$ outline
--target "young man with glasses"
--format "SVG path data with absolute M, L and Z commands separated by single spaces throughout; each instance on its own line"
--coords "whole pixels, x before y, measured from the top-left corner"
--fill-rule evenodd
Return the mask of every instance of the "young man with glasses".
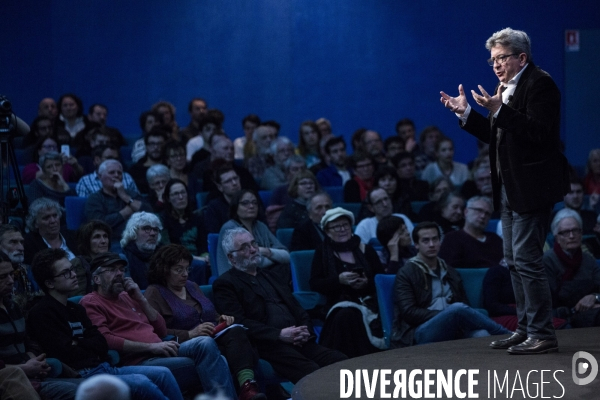
M 146 155 L 139 160 L 134 165 L 129 168 L 129 172 L 136 183 L 141 193 L 147 194 L 151 191 L 146 180 L 146 171 L 152 166 L 158 164 L 163 164 L 163 147 L 169 139 L 169 133 L 162 128 L 158 127 L 154 127 L 151 131 L 144 136 L 144 141 L 146 149 Z
M 49 357 L 56 358 L 76 371 L 84 378 L 104 373 L 118 376 L 130 386 L 133 397 L 141 399 L 150 397 L 158 399 L 182 399 L 181 393 L 171 372 L 166 367 L 114 367 L 109 364 L 108 346 L 106 340 L 88 318 L 85 310 L 81 305 L 68 301 L 68 294 L 77 288 L 78 284 L 74 269 L 63 250 L 59 249 L 47 249 L 38 253 L 34 259 L 32 267 L 34 275 L 41 283 L 46 295 L 36 303 L 29 313 L 27 323 L 28 335 L 39 344 Z M 112 258 L 113 263 L 102 269 L 105 273 L 115 275 L 117 270 L 121 273 L 126 269 L 124 260 Z
M 165 320 L 148 302 L 141 292 L 140 288 L 130 277 L 126 277 L 125 263 L 116 253 L 104 253 L 94 258 L 91 266 L 94 291 L 84 296 L 80 303 L 85 309 L 90 320 L 105 338 L 109 349 L 117 350 L 120 354 L 122 366 L 158 366 L 167 367 L 173 374 L 181 391 L 196 390 L 199 382 L 207 393 L 214 394 L 221 388 L 229 398 L 235 398 L 236 394 L 228 367 L 212 338 L 204 336 L 196 337 L 181 344 L 173 340 L 163 340 L 167 333 Z
M 366 198 L 368 209 L 375 214 L 373 217 L 365 218 L 358 223 L 355 230 L 355 234 L 360 237 L 363 243 L 368 244 L 371 240 L 376 238 L 377 225 L 382 218 L 392 215 L 399 217 L 403 219 L 410 234 L 413 229 L 413 224 L 409 218 L 403 214 L 393 213 L 393 207 L 392 200 L 384 189 L 378 187 L 371 190 L 368 194 Z
M 492 200 L 487 197 L 477 196 L 469 199 L 464 211 L 465 219 L 465 224 L 461 230 L 451 232 L 446 234 L 440 249 L 440 257 L 445 260 L 447 264 L 455 268 L 486 268 L 499 265 L 503 258 L 503 243 L 501 238 L 493 232 L 485 232 L 493 210 Z
M 540 354 L 557 351 L 558 344 L 552 322 L 552 301 L 549 287 L 542 263 L 543 245 L 547 235 L 553 206 L 568 192 L 568 163 L 561 151 L 560 132 L 560 92 L 549 74 L 537 67 L 532 60 L 530 39 L 525 32 L 506 28 L 493 34 L 486 42 L 486 47 L 490 52 L 489 64 L 500 81 L 490 95 L 479 85 L 480 95 L 475 90 L 470 91 L 476 103 L 486 109 L 487 117 L 474 110 L 468 103 L 463 87 L 459 85 L 459 95 L 453 98 L 442 91 L 440 100 L 444 106 L 456 114 L 462 128 L 483 142 L 489 144 L 494 208 L 501 211 L 505 259 L 509 267 L 516 300 L 519 323 L 516 332 L 509 338 L 491 343 L 493 349 L 507 349 L 509 354 Z
M 345 355 L 317 344 L 310 317 L 293 296 L 286 282 L 281 282 L 276 272 L 265 268 L 260 268 L 262 256 L 252 234 L 243 228 L 233 228 L 225 232 L 222 246 L 232 267 L 213 283 L 216 309 L 220 313 L 233 316 L 236 322 L 248 328 L 247 335 L 256 347 L 260 357 L 268 361 L 277 373 L 295 383 L 306 375 L 315 371 L 321 367 L 346 359 Z

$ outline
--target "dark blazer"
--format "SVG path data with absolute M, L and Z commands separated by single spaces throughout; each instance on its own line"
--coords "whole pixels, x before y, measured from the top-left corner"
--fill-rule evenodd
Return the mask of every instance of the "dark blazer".
M 248 328 L 247 333 L 250 339 L 264 344 L 278 341 L 281 330 L 267 325 L 267 304 L 264 297 L 256 291 L 256 285 L 254 276 L 236 269 L 232 268 L 217 278 L 213 284 L 214 301 L 217 311 L 221 314 L 233 316 L 236 323 L 241 324 Z M 310 318 L 292 294 L 291 290 L 279 281 L 276 274 L 269 270 L 259 268 L 259 273 L 263 275 L 275 289 L 296 320 L 296 326 L 306 325 L 310 333 L 314 335 Z
M 511 208 L 518 213 L 523 213 L 550 207 L 557 202 L 569 191 L 568 168 L 567 161 L 560 149 L 560 92 L 549 74 L 529 62 L 518 82 L 515 92 L 508 103 L 502 106 L 495 120 L 490 112 L 487 118 L 472 109 L 462 128 L 490 146 L 490 161 L 495 210 L 500 210 L 501 181 L 496 166 L 496 146 L 498 146 L 498 156 L 500 160 L 501 176 Z M 503 131 L 497 144 L 498 128 Z

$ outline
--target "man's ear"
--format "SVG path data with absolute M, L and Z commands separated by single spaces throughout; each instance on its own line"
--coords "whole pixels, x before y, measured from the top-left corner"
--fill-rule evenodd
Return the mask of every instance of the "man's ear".
M 229 253 L 228 255 L 227 253 L 227 257 L 229 261 L 233 268 L 235 264 L 233 254 Z
M 220 183 L 216 183 L 217 188 L 219 192 L 223 192 L 223 188 L 221 184 Z
M 49 280 L 45 280 L 44 283 L 48 289 L 53 289 L 55 285 L 54 284 L 53 280 L 47 279 Z

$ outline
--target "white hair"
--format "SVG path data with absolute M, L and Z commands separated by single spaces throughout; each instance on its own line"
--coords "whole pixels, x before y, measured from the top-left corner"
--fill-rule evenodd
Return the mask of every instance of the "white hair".
M 270 149 L 271 154 L 275 155 L 277 152 L 279 146 L 281 145 L 285 145 L 286 146 L 291 145 L 294 149 L 294 144 L 292 143 L 290 139 L 284 136 L 278 136 L 271 142 Z
M 159 218 L 154 214 L 145 211 L 141 211 L 133 214 L 128 221 L 124 230 L 122 234 L 122 238 L 120 242 L 121 247 L 124 248 L 126 247 L 128 243 L 137 239 L 137 232 L 140 227 L 147 225 L 154 227 L 156 227 L 160 230 L 164 229 Z M 157 240 L 160 243 L 161 235 L 159 232 Z
M 28 211 L 28 215 L 26 217 L 26 226 L 28 230 L 32 232 L 37 230 L 36 224 L 37 218 L 39 214 L 42 210 L 55 209 L 60 219 L 62 217 L 63 209 L 58 202 L 48 198 L 42 197 L 33 201 L 29 207 Z
M 165 176 L 169 181 L 170 177 L 170 172 L 168 167 L 162 164 L 157 164 L 152 166 L 147 170 L 146 174 L 146 178 L 149 183 L 159 176 Z
M 249 233 L 249 231 L 242 227 L 233 228 L 228 230 L 224 233 L 223 239 L 221 245 L 225 254 L 228 254 L 234 251 L 234 243 L 235 237 L 241 234 Z
M 122 164 L 117 160 L 112 159 L 108 159 L 108 160 L 103 161 L 100 165 L 98 169 L 98 175 L 100 176 L 104 175 L 103 174 L 109 166 L 114 164 L 120 166 L 122 170 L 123 169 Z
M 84 380 L 77 389 L 75 400 L 130 400 L 131 398 L 130 387 L 123 381 L 115 376 L 107 374 L 99 374 Z
M 562 220 L 567 218 L 571 218 L 575 219 L 579 226 L 580 229 L 583 225 L 581 217 L 577 211 L 568 208 L 564 208 L 557 212 L 557 213 L 553 219 L 551 225 L 551 229 L 552 233 L 556 236 L 558 231 L 558 226 Z
M 501 30 L 494 33 L 491 37 L 487 39 L 485 46 L 487 50 L 489 50 L 498 45 L 505 47 L 509 47 L 516 54 L 525 53 L 527 57 L 527 62 L 532 61 L 531 48 L 531 42 L 529 37 L 526 32 L 507 27 L 507 28 Z

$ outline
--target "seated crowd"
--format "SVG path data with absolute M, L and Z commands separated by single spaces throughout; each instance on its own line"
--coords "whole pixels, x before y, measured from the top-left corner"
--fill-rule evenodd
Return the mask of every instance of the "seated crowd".
M 470 165 L 454 161 L 454 142 L 433 125 L 424 129 L 417 140 L 414 122 L 400 119 L 393 135 L 384 141 L 378 132 L 362 128 L 352 134 L 350 156 L 343 136 L 334 136 L 331 123 L 324 118 L 300 124 L 298 146 L 280 132 L 280 125 L 251 114 L 242 119 L 243 136 L 232 141 L 223 130 L 224 114 L 199 97 L 189 102 L 190 124 L 179 129 L 173 105 L 162 101 L 140 115 L 141 138 L 125 136 L 116 128 L 107 126 L 108 107 L 95 103 L 84 116 L 82 101 L 74 94 L 64 94 L 56 104 L 53 99 L 43 99 L 29 133 L 15 144 L 26 157 L 21 170 L 29 203 L 27 217 L 0 226 L 0 366 L 17 376 L 41 398 L 72 399 L 80 382 L 102 374 L 114 375 L 126 384 L 132 398 L 180 399 L 202 391 L 242 399 L 289 398 L 281 387 L 260 383 L 259 358 L 268 361 L 279 376 L 294 383 L 322 366 L 387 349 L 377 303 L 376 274 L 395 274 L 395 285 L 387 300 L 395 306 L 391 348 L 448 340 L 510 333 L 516 328 L 515 300 L 501 238 L 495 232 L 499 217 L 492 205 L 488 150 L 483 143 Z M 585 177 L 572 172 L 571 189 L 555 212 L 543 261 L 552 294 L 556 329 L 600 326 L 600 203 L 600 149 L 591 150 Z M 313 308 L 305 310 L 292 290 L 294 252 L 311 250 L 312 264 L 302 265 L 310 277 L 306 284 L 323 299 Z M 463 269 L 483 270 L 482 303 L 488 314 L 471 307 L 461 275 Z M 75 196 L 85 199 L 78 229 L 67 229 L 67 214 L 78 212 L 65 206 L 65 199 Z

